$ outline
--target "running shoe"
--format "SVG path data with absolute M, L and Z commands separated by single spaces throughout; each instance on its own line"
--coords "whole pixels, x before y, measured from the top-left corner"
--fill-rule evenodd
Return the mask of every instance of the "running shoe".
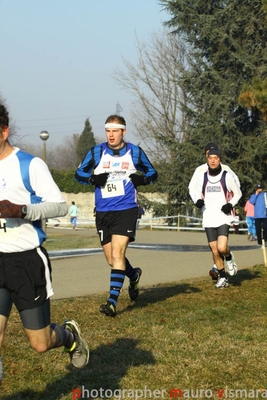
M 237 274 L 237 266 L 235 262 L 233 253 L 231 251 L 230 255 L 231 253 L 231 260 L 227 261 L 226 262 L 226 267 L 227 271 L 230 276 L 233 276 Z
M 115 317 L 117 313 L 116 312 L 116 308 L 114 304 L 112 302 L 108 301 L 107 302 L 107 303 L 101 305 L 99 309 L 99 311 L 107 316 Z
M 209 272 L 210 277 L 211 275 L 212 280 L 216 280 L 217 281 L 219 277 L 219 272 L 216 266 L 215 267 L 215 264 Z
M 139 293 L 139 282 L 142 274 L 142 270 L 139 268 L 135 268 L 135 270 L 137 274 L 137 279 L 134 281 L 130 281 L 129 284 L 128 290 L 129 296 L 131 300 L 135 300 L 138 297 Z
M 72 364 L 77 368 L 83 368 L 88 364 L 89 358 L 89 350 L 88 346 L 85 341 L 81 336 L 79 325 L 73 320 L 67 320 L 63 323 L 62 327 L 67 330 L 71 332 L 74 336 L 75 340 L 72 347 L 69 349 L 65 347 L 65 352 L 68 352 Z
M 215 285 L 215 289 L 216 288 L 222 289 L 229 286 L 228 279 L 224 277 L 222 279 L 221 277 Z

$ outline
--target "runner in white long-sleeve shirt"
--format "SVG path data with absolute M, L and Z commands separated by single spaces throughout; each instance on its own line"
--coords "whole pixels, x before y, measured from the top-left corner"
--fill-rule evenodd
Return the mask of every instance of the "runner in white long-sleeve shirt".
M 238 202 L 242 195 L 239 185 L 231 173 L 223 169 L 220 162 L 221 158 L 221 154 L 219 149 L 213 148 L 208 152 L 208 170 L 203 172 L 195 181 L 193 189 L 196 197 L 192 198 L 196 206 L 203 210 L 203 226 L 205 230 L 210 248 L 212 252 L 214 262 L 219 272 L 220 278 L 214 287 L 223 288 L 228 286 L 228 280 L 226 272 L 230 275 L 235 275 L 237 271 L 237 267 L 234 258 L 233 253 L 229 250 L 228 241 L 229 229 L 233 220 L 233 216 L 232 212 L 233 208 Z M 226 262 L 227 272 L 224 268 L 224 258 Z
M 208 162 L 205 162 L 205 163 L 201 165 L 196 168 L 191 179 L 188 187 L 189 191 L 189 193 L 194 203 L 198 200 L 198 196 L 199 196 L 198 192 L 196 189 L 197 185 L 197 181 L 202 178 L 203 174 L 208 171 Z M 234 178 L 239 187 L 240 187 L 240 183 L 239 179 L 232 169 L 227 165 L 221 163 L 222 170 L 225 171 L 229 172 Z M 206 161 L 208 161 L 208 155 L 210 150 L 213 149 L 218 149 L 218 148 L 217 144 L 213 142 L 209 142 L 205 147 L 205 153 Z M 210 276 L 211 276 L 213 280 L 217 280 L 219 277 L 219 273 L 215 264 L 214 264 L 211 270 L 210 271 Z

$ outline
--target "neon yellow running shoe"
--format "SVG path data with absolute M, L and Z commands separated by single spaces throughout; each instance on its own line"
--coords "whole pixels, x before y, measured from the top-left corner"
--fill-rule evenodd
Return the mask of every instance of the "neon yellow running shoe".
M 73 320 L 65 320 L 62 326 L 65 329 L 70 331 L 74 336 L 75 340 L 72 347 L 69 349 L 65 347 L 65 351 L 69 353 L 69 356 L 72 364 L 77 368 L 83 368 L 88 364 L 89 358 L 89 349 L 87 344 L 83 338 L 81 336 L 79 325 Z

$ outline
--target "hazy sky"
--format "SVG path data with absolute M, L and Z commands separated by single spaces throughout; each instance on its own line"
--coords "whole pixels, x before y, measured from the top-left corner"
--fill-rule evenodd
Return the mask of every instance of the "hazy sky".
M 0 0 L 0 10 L 1 22 L 0 26 L 1 48 L 0 79 L 0 93 L 6 100 L 11 116 L 19 128 L 18 133 L 27 143 L 40 144 L 39 133 L 43 130 L 48 130 L 51 135 L 46 145 L 59 144 L 66 135 L 82 132 L 86 118 L 90 119 L 95 136 L 104 138 L 104 122 L 107 116 L 115 112 L 118 101 L 123 110 L 121 113 L 125 118 L 130 117 L 131 95 L 120 88 L 111 75 L 117 68 L 122 66 L 122 57 L 133 63 L 137 62 L 136 35 L 140 41 L 150 40 L 153 33 L 162 29 L 162 23 L 170 18 L 162 9 L 157 0 Z M 128 140 L 137 141 L 128 123 Z

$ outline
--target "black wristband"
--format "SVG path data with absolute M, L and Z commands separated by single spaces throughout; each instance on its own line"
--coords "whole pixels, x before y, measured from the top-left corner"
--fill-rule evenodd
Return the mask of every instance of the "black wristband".
M 90 176 L 88 180 L 89 183 L 93 185 L 95 184 L 95 182 L 92 176 Z

